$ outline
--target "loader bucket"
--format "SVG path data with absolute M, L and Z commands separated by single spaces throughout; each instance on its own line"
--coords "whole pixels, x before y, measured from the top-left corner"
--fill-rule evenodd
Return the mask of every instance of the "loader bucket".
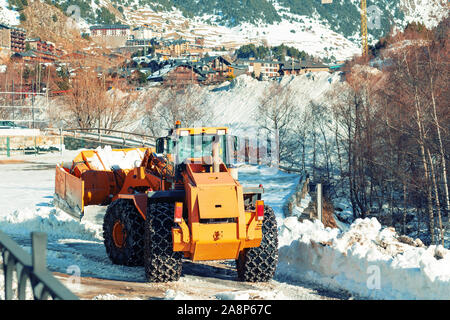
M 81 151 L 74 159 L 71 163 L 57 165 L 55 176 L 55 189 L 54 200 L 55 206 L 75 217 L 80 219 L 83 217 L 85 207 L 91 205 L 107 205 L 120 190 L 127 174 L 132 168 L 140 166 L 147 148 L 113 149 L 106 148 L 102 149 L 90 150 Z
M 54 200 L 55 206 L 63 210 L 76 218 L 81 219 L 84 213 L 84 181 L 76 176 L 72 175 L 64 168 L 57 165 L 56 167 L 55 180 L 55 189 Z

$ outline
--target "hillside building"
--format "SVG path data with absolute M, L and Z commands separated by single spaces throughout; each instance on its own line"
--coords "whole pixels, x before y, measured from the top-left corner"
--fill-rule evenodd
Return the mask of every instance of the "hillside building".
M 228 66 L 231 65 L 231 62 L 221 56 L 214 56 L 212 57 L 206 57 L 202 58 L 199 62 L 207 69 L 203 68 L 201 69 L 206 70 L 212 70 L 218 73 L 222 76 L 226 76 L 228 73 Z
M 122 25 L 118 24 L 119 25 L 96 25 L 90 27 L 91 37 L 95 42 L 106 46 L 110 48 L 116 48 L 125 46 L 126 42 L 130 37 L 131 33 L 130 26 L 126 25 Z
M 260 60 L 251 58 L 249 59 L 238 59 L 236 62 L 237 65 L 244 65 L 248 67 L 248 73 L 253 75 L 257 78 L 264 79 L 262 80 L 277 77 L 281 76 L 279 72 L 282 64 L 281 62 L 274 60 Z
M 188 40 L 182 39 L 178 39 L 174 40 L 165 40 L 160 42 L 159 48 L 156 49 L 156 53 L 159 54 L 167 54 L 172 57 L 177 58 L 175 57 L 180 57 L 181 55 L 186 53 L 190 48 L 190 43 Z
M 307 61 L 294 62 L 292 61 L 288 61 L 283 64 L 281 68 L 280 73 L 282 76 L 287 75 L 299 75 L 304 74 L 310 72 L 330 71 L 330 67 L 319 62 Z
M 9 27 L 7 27 L 3 25 L 0 24 L 0 49 L 3 50 L 10 50 L 11 48 L 11 35 Z
M 198 84 L 203 82 L 208 79 L 202 71 L 191 64 L 187 63 L 177 63 L 175 64 L 168 64 L 163 68 L 155 72 L 146 79 L 152 82 L 159 82 L 164 85 L 173 86 L 184 86 L 194 84 Z
M 26 30 L 21 28 L 13 27 L 11 27 L 11 51 L 16 52 L 24 52 L 26 48 L 25 42 L 26 36 Z
M 134 28 L 131 33 L 131 36 L 136 40 L 146 39 L 150 39 L 154 37 L 154 34 L 153 29 L 147 26 L 140 26 L 135 28 Z
M 228 67 L 228 71 L 227 76 L 233 78 L 237 77 L 243 74 L 247 74 L 249 69 L 249 67 L 248 65 L 230 64 Z
M 8 25 L 0 24 L 0 48 L 3 50 L 9 50 L 13 52 L 25 52 L 25 46 L 26 30 L 21 28 L 9 26 Z

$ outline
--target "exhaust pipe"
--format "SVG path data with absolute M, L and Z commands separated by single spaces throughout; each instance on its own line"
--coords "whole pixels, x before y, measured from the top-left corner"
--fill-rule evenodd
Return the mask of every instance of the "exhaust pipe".
M 215 134 L 212 146 L 212 150 L 213 166 L 213 172 L 215 173 L 220 172 L 220 166 L 219 147 L 219 136 Z

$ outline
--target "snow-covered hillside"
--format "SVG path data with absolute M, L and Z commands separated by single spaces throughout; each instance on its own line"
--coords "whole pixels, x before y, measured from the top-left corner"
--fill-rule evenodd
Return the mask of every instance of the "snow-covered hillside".
M 214 126 L 226 126 L 231 128 L 235 134 L 254 138 L 258 134 L 259 126 L 257 121 L 259 116 L 258 107 L 271 86 L 279 81 L 259 81 L 247 75 L 242 75 L 229 82 L 225 82 L 217 86 L 196 86 L 195 102 L 198 109 L 210 112 L 210 118 L 203 122 L 199 121 L 197 125 Z M 327 72 L 319 72 L 317 73 L 310 73 L 299 76 L 287 76 L 282 78 L 278 83 L 284 88 L 290 91 L 293 101 L 299 110 L 303 109 L 308 105 L 310 101 L 321 102 L 327 99 L 326 94 L 332 90 L 337 84 L 341 83 L 341 75 L 337 73 L 331 74 Z M 146 89 L 142 98 L 154 96 L 155 92 L 161 90 L 158 85 Z M 140 120 L 136 121 L 132 129 L 141 130 L 145 127 L 145 118 L 141 118 Z M 178 103 L 188 103 L 182 99 Z M 157 107 L 164 107 L 161 104 Z M 160 134 L 166 134 L 165 131 Z M 139 112 L 139 108 L 135 111 Z
M 434 27 L 444 18 L 448 16 L 448 12 L 449 6 L 447 0 L 401 0 L 400 3 L 401 7 L 405 10 L 405 22 L 419 22 L 423 23 L 426 27 L 430 29 Z
M 245 7 L 234 10 L 241 2 L 231 0 L 226 2 L 212 0 L 205 2 L 192 1 L 128 0 L 124 1 L 112 0 L 86 0 L 68 1 L 56 0 L 65 11 L 69 5 L 80 5 L 81 18 L 76 20 L 84 31 L 89 32 L 88 25 L 106 23 L 102 11 L 106 9 L 119 22 L 135 26 L 146 24 L 150 25 L 156 37 L 181 37 L 191 40 L 200 37 L 205 38 L 205 45 L 212 48 L 225 46 L 232 49 L 250 43 L 275 46 L 283 43 L 315 56 L 340 60 L 349 58 L 361 52 L 360 21 L 360 0 L 343 0 L 335 1 L 331 4 L 323 4 L 315 0 L 305 0 L 301 6 L 298 2 L 287 0 L 247 2 Z M 376 2 L 368 2 L 369 42 L 375 42 L 393 28 L 404 28 L 408 22 L 414 21 L 423 23 L 428 27 L 433 27 L 444 17 L 448 15 L 448 4 L 443 0 L 380 0 Z
M 157 30 L 156 35 L 164 37 L 177 35 L 190 40 L 200 37 L 205 38 L 205 45 L 212 47 L 225 47 L 237 48 L 242 45 L 252 43 L 258 45 L 265 44 L 271 46 L 276 46 L 282 44 L 295 47 L 317 57 L 334 57 L 339 60 L 348 58 L 360 52 L 359 45 L 352 42 L 340 34 L 333 31 L 323 23 L 312 17 L 304 16 L 300 17 L 289 13 L 284 14 L 294 20 L 284 19 L 273 24 L 261 23 L 256 25 L 251 23 L 243 23 L 237 26 L 229 27 L 216 24 L 205 23 L 211 16 L 198 17 L 193 19 L 185 18 L 180 11 L 176 10 L 172 12 L 156 12 L 150 9 L 140 8 L 136 10 L 127 7 L 124 12 L 126 22 L 138 25 L 147 23 Z
M 15 25 L 19 25 L 20 21 L 19 20 L 19 13 L 15 10 L 13 10 L 9 9 L 8 0 L 0 0 L 0 24 L 12 25 L 15 26 Z

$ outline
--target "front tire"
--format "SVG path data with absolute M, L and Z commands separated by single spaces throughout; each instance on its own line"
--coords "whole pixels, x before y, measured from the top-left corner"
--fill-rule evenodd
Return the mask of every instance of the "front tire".
M 268 206 L 265 206 L 264 218 L 262 228 L 262 239 L 259 247 L 252 248 L 248 248 L 241 252 L 236 262 L 238 276 L 239 280 L 247 282 L 266 282 L 272 279 L 274 275 L 278 261 L 278 238 L 277 225 L 273 209 Z
M 145 247 L 144 262 L 146 278 L 148 282 L 161 282 L 178 281 L 181 275 L 182 265 L 182 252 L 173 252 L 172 228 L 176 226 L 174 219 L 174 202 L 157 202 L 149 204 L 147 211 L 147 215 L 145 223 Z
M 122 199 L 118 199 L 110 204 L 104 217 L 103 230 L 104 244 L 108 255 L 110 259 L 114 264 L 130 266 L 143 266 L 144 244 L 144 220 L 134 205 L 132 201 Z

